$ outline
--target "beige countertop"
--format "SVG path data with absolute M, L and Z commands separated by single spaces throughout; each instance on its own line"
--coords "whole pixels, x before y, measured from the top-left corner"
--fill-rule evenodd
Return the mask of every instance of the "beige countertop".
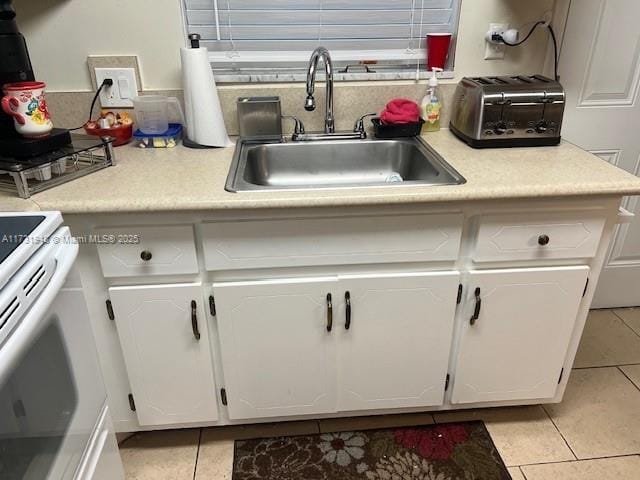
M 247 209 L 370 205 L 526 198 L 640 194 L 640 179 L 567 142 L 557 147 L 476 150 L 465 145 L 446 130 L 423 136 L 467 181 L 464 185 L 431 187 L 409 186 L 393 186 L 281 192 L 253 192 L 231 193 L 223 190 L 234 149 L 193 150 L 180 146 L 173 149 L 141 149 L 131 146 L 116 148 L 117 165 L 35 195 L 30 200 L 22 200 L 0 192 L 0 210 L 59 210 L 65 213 L 90 213 Z

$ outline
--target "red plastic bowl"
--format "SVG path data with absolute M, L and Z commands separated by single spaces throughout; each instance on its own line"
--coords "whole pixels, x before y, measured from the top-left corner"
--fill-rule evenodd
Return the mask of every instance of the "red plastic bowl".
M 112 146 L 120 146 L 129 143 L 133 135 L 133 124 L 119 126 L 106 129 L 98 128 L 88 128 L 86 124 L 85 124 L 84 128 L 87 134 L 102 137 L 111 137 L 115 138 Z

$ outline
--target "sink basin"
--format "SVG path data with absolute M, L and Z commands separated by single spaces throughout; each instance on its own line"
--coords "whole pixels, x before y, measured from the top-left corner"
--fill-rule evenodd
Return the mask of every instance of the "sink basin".
M 238 142 L 225 188 L 230 192 L 294 190 L 414 185 L 452 185 L 466 183 L 465 179 L 449 165 L 430 147 L 418 138 L 391 140 L 336 140 L 313 142 L 273 142 L 242 140 Z

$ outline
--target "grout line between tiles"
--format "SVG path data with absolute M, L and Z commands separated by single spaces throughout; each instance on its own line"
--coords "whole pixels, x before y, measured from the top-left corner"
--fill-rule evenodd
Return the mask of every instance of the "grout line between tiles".
M 436 416 L 439 413 L 448 413 L 457 411 L 461 411 L 459 410 L 443 410 L 442 412 L 438 412 L 434 413 L 431 414 L 434 424 L 439 424 L 443 422 L 438 423 Z M 448 422 L 444 422 L 442 423 L 446 423 Z M 485 421 L 483 420 L 482 420 L 483 422 Z M 464 411 L 463 409 L 462 411 Z
M 627 365 L 617 366 L 618 369 L 626 379 L 628 379 L 635 388 L 640 391 L 640 386 L 639 386 L 623 371 L 621 367 Z
M 618 309 L 610 309 L 610 310 L 615 316 L 621 320 L 623 324 L 633 332 L 636 336 L 640 338 L 640 333 L 636 332 L 625 320 L 625 319 L 616 313 L 616 310 Z
M 518 469 L 521 473 L 521 474 L 525 480 L 528 480 L 526 475 L 525 473 L 520 466 L 517 467 Z
M 569 463 L 574 463 L 585 462 L 595 460 L 600 460 L 622 458 L 632 457 L 636 457 L 640 456 L 640 452 L 636 453 L 617 455 L 604 456 L 584 458 L 580 458 L 573 460 L 565 460 L 549 462 L 533 463 L 525 464 L 517 466 L 522 470 L 523 467 L 531 466 L 560 464 Z M 513 466 L 507 468 L 513 468 Z
M 578 367 L 573 367 L 572 370 L 577 370 L 598 369 L 614 368 L 618 367 L 635 366 L 640 365 L 640 363 L 635 362 L 637 363 L 623 363 L 607 365 L 590 366 Z
M 554 421 L 551 415 L 547 410 L 545 407 L 545 405 L 541 405 L 542 409 L 545 413 L 556 430 L 563 440 L 574 457 L 575 460 L 579 459 L 578 458 L 576 454 L 572 448 L 571 447 L 568 441 L 564 436 Z
M 203 434 L 203 428 L 200 428 L 199 430 L 198 443 L 195 460 L 194 467 L 193 476 L 193 480 L 195 480 L 196 479 L 198 464 L 201 445 L 202 438 Z

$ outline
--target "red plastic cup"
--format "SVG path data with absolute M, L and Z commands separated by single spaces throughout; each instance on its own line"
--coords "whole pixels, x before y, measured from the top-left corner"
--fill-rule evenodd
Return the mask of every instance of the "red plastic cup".
M 430 71 L 435 67 L 444 69 L 447 61 L 452 35 L 449 33 L 435 33 L 427 35 L 427 70 Z

